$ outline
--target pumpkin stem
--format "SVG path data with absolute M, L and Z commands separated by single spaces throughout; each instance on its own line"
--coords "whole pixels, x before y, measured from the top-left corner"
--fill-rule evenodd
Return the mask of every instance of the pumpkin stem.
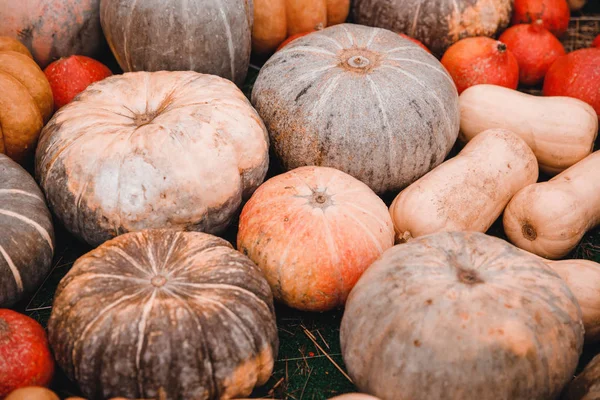
M 469 285 L 473 285 L 485 282 L 479 277 L 479 276 L 477 272 L 473 270 L 468 269 L 464 269 L 460 268 L 458 272 L 457 277 L 459 281 L 465 284 Z
M 499 42 L 497 46 L 497 48 L 500 53 L 504 53 L 507 49 L 507 47 L 505 43 Z
M 405 243 L 413 239 L 413 238 L 410 232 L 408 231 L 406 231 L 402 234 L 403 235 L 398 237 L 398 243 Z
M 535 228 L 528 222 L 525 222 L 522 226 L 522 231 L 523 237 L 527 239 L 527 240 L 534 241 L 537 237 L 537 232 Z

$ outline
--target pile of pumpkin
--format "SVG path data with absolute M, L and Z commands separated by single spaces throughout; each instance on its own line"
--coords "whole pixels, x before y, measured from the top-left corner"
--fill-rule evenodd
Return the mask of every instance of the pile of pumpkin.
M 382 399 L 554 399 L 562 394 L 569 400 L 591 397 L 600 378 L 596 361 L 571 383 L 584 343 L 600 340 L 600 265 L 588 260 L 562 260 L 600 220 L 600 152 L 593 152 L 600 110 L 600 47 L 565 53 L 559 39 L 570 19 L 567 0 L 516 0 L 481 0 L 356 0 L 353 5 L 354 24 L 346 23 L 350 1 L 300 0 L 191 1 L 180 10 L 168 1 L 67 1 L 55 11 L 43 0 L 34 10 L 6 0 L 0 5 L 0 89 L 0 248 L 0 307 L 12 307 L 39 286 L 50 269 L 55 245 L 52 214 L 73 236 L 97 248 L 80 258 L 58 286 L 47 333 L 35 321 L 8 309 L 0 309 L 0 395 L 11 399 L 57 399 L 48 389 L 23 387 L 49 385 L 56 361 L 87 398 L 241 398 L 270 379 L 278 347 L 274 300 L 307 312 L 345 307 L 340 336 L 345 364 L 358 389 Z M 269 58 L 260 70 L 249 102 L 239 88 L 246 76 L 251 51 Z M 124 74 L 115 75 L 96 59 L 104 36 Z M 510 243 L 484 234 L 500 216 Z M 219 236 L 239 217 L 237 249 Z M 266 181 L 270 149 L 285 172 Z M 545 98 L 516 91 L 517 85 L 541 85 Z M 378 195 L 397 194 L 389 209 Z M 23 168 L 34 162 L 35 179 Z M 461 151 L 447 158 L 458 139 Z M 540 170 L 553 179 L 538 182 Z M 339 399 L 373 399 L 359 394 Z

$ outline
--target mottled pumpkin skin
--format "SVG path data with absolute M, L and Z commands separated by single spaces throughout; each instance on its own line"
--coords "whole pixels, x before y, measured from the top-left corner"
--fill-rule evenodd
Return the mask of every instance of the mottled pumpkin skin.
M 9 37 L 0 36 L 0 153 L 6 154 L 17 162 L 24 164 L 31 160 L 41 129 L 51 116 L 53 111 L 53 97 L 50 85 L 42 71 L 32 58 L 27 48 L 18 41 Z
M 240 85 L 244 82 L 250 61 L 253 4 L 253 0 L 193 0 L 184 2 L 173 0 L 102 0 L 100 8 L 101 23 L 109 45 L 121 68 L 126 72 L 139 71 L 185 71 L 189 70 L 221 76 Z
M 99 8 L 100 0 L 0 0 L 0 35 L 5 35 L 18 39 L 28 47 L 37 63 L 44 68 L 51 62 L 62 57 L 73 55 L 98 56 L 101 50 L 106 46 L 99 19 Z
M 394 244 L 394 228 L 385 203 L 366 185 L 341 171 L 324 167 L 302 167 L 270 179 L 259 188 L 245 206 L 241 214 L 237 241 L 238 249 L 249 256 L 263 271 L 274 293 L 275 298 L 294 308 L 311 311 L 325 311 L 344 304 L 349 292 L 365 270 L 386 250 Z
M 561 399 L 564 400 L 595 400 L 600 398 L 600 355 L 597 355 L 589 362 L 581 373 L 567 386 Z
M 33 179 L 24 169 L 5 155 L 0 153 L 0 307 L 10 307 L 23 298 L 24 294 L 30 293 L 38 288 L 50 270 L 54 251 L 54 234 L 51 216 L 42 193 Z
M 129 73 L 107 78 L 90 86 L 70 103 L 59 110 L 42 132 L 36 156 L 36 173 L 52 209 L 68 230 L 94 246 L 125 232 L 154 228 L 166 228 L 217 233 L 225 229 L 239 209 L 243 199 L 248 198 L 264 179 L 268 165 L 268 136 L 263 123 L 242 92 L 231 82 L 218 77 L 189 71 Z
M 350 24 L 340 24 L 296 39 L 269 59 L 260 72 L 252 91 L 252 102 L 267 126 L 275 153 L 287 170 L 308 165 L 325 166 L 341 170 L 364 182 L 376 192 L 397 191 L 411 183 L 442 162 L 455 142 L 459 128 L 459 112 L 457 91 L 451 78 L 435 58 L 413 42 L 387 30 Z
M 80 258 L 60 283 L 55 296 L 53 309 L 48 325 L 50 343 L 58 363 L 71 380 L 75 381 L 88 399 L 104 399 L 114 397 L 157 399 L 161 394 L 170 399 L 228 399 L 248 396 L 256 385 L 265 384 L 271 375 L 278 348 L 278 339 L 271 291 L 260 271 L 248 258 L 233 249 L 225 240 L 204 233 L 152 230 L 119 236 Z
M 269 53 L 277 49 L 288 36 L 323 28 L 345 22 L 349 12 L 350 0 L 254 0 L 254 24 L 252 38 L 252 50 L 257 53 Z
M 493 36 L 507 26 L 511 18 L 512 6 L 512 0 L 355 0 L 353 6 L 353 14 L 356 22 L 363 25 L 374 26 L 404 33 L 420 41 L 439 58 L 449 46 L 462 38 L 477 36 Z
M 386 400 L 397 399 L 400 392 L 405 399 L 517 400 L 555 400 L 572 377 L 582 350 L 584 329 L 579 305 L 565 282 L 547 265 L 504 241 L 479 233 L 455 232 L 433 234 L 396 246 L 389 250 L 365 272 L 350 294 L 342 320 L 340 336 L 343 356 L 350 376 L 360 390 Z

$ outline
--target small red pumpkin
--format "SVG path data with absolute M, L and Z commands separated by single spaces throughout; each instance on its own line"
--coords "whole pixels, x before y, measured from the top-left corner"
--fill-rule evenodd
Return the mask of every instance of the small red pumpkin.
M 567 31 L 570 17 L 570 10 L 566 0 L 515 0 L 513 16 L 511 21 L 512 25 L 533 23 L 539 19 L 543 19 L 544 27 L 557 36 L 560 37 Z
M 595 109 L 596 113 L 600 116 L 600 50 L 593 48 L 580 49 L 558 58 L 549 69 L 546 75 L 543 88 L 543 94 L 546 96 L 565 96 L 577 98 L 589 104 Z
M 275 298 L 292 307 L 307 311 L 324 311 L 343 305 L 350 291 L 365 270 L 387 249 L 394 244 L 394 232 L 392 220 L 385 204 L 368 186 L 348 174 L 332 168 L 309 166 L 298 168 L 275 177 L 260 186 L 245 206 L 240 217 L 237 248 L 255 262 L 262 270 L 273 291 Z
M 592 47 L 600 48 L 600 34 L 593 40 L 592 45 Z
M 431 51 L 420 41 L 407 35 L 403 33 L 399 33 L 400 36 L 409 40 L 413 42 L 418 45 L 429 53 L 431 54 Z
M 517 89 L 519 78 L 519 68 L 516 58 L 504 43 L 487 37 L 474 37 L 460 40 L 451 46 L 442 57 L 441 62 L 452 77 L 456 85 L 459 94 L 468 88 L 478 84 L 490 84 L 502 86 L 513 89 Z
M 91 58 L 85 56 L 76 55 L 65 58 L 62 58 L 51 63 L 44 71 L 45 74 L 50 84 L 54 98 L 55 110 L 71 102 L 74 97 L 84 90 L 91 84 L 112 75 L 110 69 L 101 63 Z
M 29 386 L 46 386 L 50 384 L 54 371 L 54 362 L 48 346 L 47 336 L 41 325 L 34 320 L 24 315 L 8 309 L 0 309 L 0 399 L 18 388 Z
M 542 20 L 538 20 L 532 24 L 520 24 L 509 28 L 500 36 L 499 40 L 506 44 L 517 60 L 519 67 L 519 80 L 522 85 L 536 85 L 542 82 L 547 71 L 557 58 L 565 54 L 565 50 L 562 44 L 551 32 L 544 28 Z

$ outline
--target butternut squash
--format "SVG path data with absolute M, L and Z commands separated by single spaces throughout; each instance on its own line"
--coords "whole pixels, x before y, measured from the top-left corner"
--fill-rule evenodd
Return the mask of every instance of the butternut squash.
M 459 140 L 466 142 L 487 129 L 500 128 L 511 130 L 525 140 L 536 155 L 540 169 L 545 173 L 554 175 L 561 172 L 591 154 L 598 131 L 598 118 L 594 109 L 585 102 L 569 97 L 538 97 L 502 87 L 487 84 L 474 86 L 464 91 L 459 98 L 461 118 Z
M 524 188 L 517 193 L 509 203 L 504 213 L 503 222 L 505 232 L 510 241 L 520 248 L 549 259 L 562 258 L 575 248 L 586 232 L 600 224 L 600 151 L 592 154 L 547 182 L 537 183 Z
M 596 342 L 600 340 L 600 264 L 590 260 L 577 259 L 555 260 L 549 260 L 525 251 L 524 252 L 542 261 L 557 273 L 566 283 L 578 302 L 582 312 L 582 319 L 585 330 L 585 343 L 591 343 Z
M 390 210 L 396 233 L 396 241 L 402 243 L 412 238 L 443 231 L 472 231 L 485 232 L 500 215 L 512 196 L 525 186 L 535 183 L 538 177 L 538 166 L 535 156 L 524 140 L 508 130 L 494 129 L 482 133 L 469 142 L 457 156 L 445 162 L 415 182 L 399 194 L 391 205 Z

